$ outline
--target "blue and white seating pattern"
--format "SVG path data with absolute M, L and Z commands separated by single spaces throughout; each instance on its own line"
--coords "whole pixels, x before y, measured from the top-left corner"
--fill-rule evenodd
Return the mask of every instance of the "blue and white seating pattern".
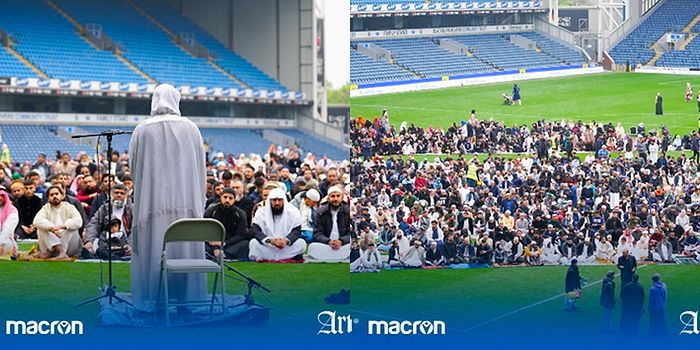
M 94 155 L 95 149 L 89 146 L 75 144 L 67 139 L 57 136 L 56 130 L 67 126 L 49 126 L 18 124 L 0 124 L 0 134 L 2 138 L 2 142 L 8 145 L 13 161 L 26 162 L 24 161 L 34 162 L 39 153 L 44 153 L 52 159 L 56 151 L 67 152 L 74 156 L 81 151 Z M 211 152 L 222 152 L 228 154 L 252 153 L 261 154 L 265 152 L 272 143 L 262 137 L 263 129 L 211 128 L 200 128 L 203 140 L 209 144 Z M 342 160 L 347 159 L 349 151 L 341 146 L 324 140 L 307 132 L 291 129 L 274 129 L 277 131 L 292 136 L 304 152 L 311 152 L 320 157 L 327 155 L 334 160 Z M 113 149 L 121 153 L 128 151 L 130 139 L 130 135 L 114 136 L 113 143 Z M 78 126 L 84 132 L 98 132 L 109 129 L 118 129 L 128 131 L 133 131 L 134 127 L 115 126 Z M 102 152 L 106 151 L 106 142 L 102 139 Z
M 414 71 L 422 77 L 439 77 L 443 75 L 457 75 L 521 69 L 551 67 L 582 64 L 586 61 L 580 51 L 535 32 L 520 32 L 507 34 L 488 34 L 402 39 L 384 39 L 368 41 L 353 41 L 350 46 L 355 46 L 372 43 L 391 52 L 398 66 L 392 65 L 385 61 L 374 60 L 351 49 L 351 81 L 358 84 L 417 79 L 406 72 Z M 439 47 L 439 41 L 443 39 L 453 40 L 469 48 L 472 53 L 472 57 L 457 54 Z M 536 42 L 541 51 L 522 48 L 509 41 L 508 35 L 520 35 Z
M 285 87 L 234 52 L 228 49 L 220 42 L 196 24 L 178 12 L 168 3 L 162 0 L 139 0 L 135 2 L 150 15 L 157 19 L 159 22 L 167 27 L 177 35 L 184 33 L 191 33 L 199 44 L 207 48 L 214 57 L 215 62 L 237 78 L 245 83 L 254 89 L 259 89 L 271 91 L 288 91 Z
M 384 60 L 375 60 L 351 48 L 350 51 L 350 80 L 354 83 L 371 83 L 383 81 L 396 81 L 407 80 L 415 78 L 413 74 L 395 65 L 393 65 Z
M 615 46 L 610 50 L 610 54 L 617 64 L 623 64 L 629 63 L 634 65 L 639 64 L 646 64 L 654 57 L 655 53 L 652 47 L 654 43 L 660 39 L 662 35 L 668 32 L 680 32 L 700 11 L 700 0 L 666 0 L 635 29 Z M 664 64 L 665 60 L 659 59 L 660 63 Z
M 77 35 L 72 24 L 41 0 L 22 0 L 21 5 L 15 0 L 0 0 L 0 27 L 8 33 L 16 42 L 14 49 L 51 78 L 66 80 L 101 81 L 122 82 L 147 83 L 146 79 L 142 77 L 116 58 L 111 52 L 99 51 Z M 17 77 L 25 77 L 26 72 L 18 72 Z M 28 76 L 35 77 L 33 72 Z
M 111 37 L 124 51 L 124 56 L 160 83 L 169 83 L 177 86 L 184 85 L 243 89 L 241 85 L 218 71 L 203 58 L 196 58 L 175 45 L 170 39 L 167 34 L 141 14 L 125 0 L 105 0 L 101 1 L 79 0 L 56 0 L 56 3 L 82 24 L 97 23 L 101 25 L 105 34 Z

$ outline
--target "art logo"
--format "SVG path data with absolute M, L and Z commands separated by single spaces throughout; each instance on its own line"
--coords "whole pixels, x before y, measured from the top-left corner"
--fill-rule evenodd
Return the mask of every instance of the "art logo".
M 445 335 L 446 324 L 442 321 L 377 321 L 373 320 L 368 322 L 368 334 L 385 335 L 417 335 L 421 334 L 426 335 Z
M 80 321 L 68 321 L 64 320 L 56 321 L 27 321 L 7 320 L 5 327 L 5 334 L 10 335 L 83 335 L 83 323 Z
M 331 335 L 351 333 L 353 330 L 353 324 L 359 323 L 359 319 L 353 319 L 350 315 L 342 316 L 336 315 L 336 311 L 323 311 L 318 314 L 317 318 L 321 326 L 320 330 L 318 331 L 317 335 L 324 334 L 333 334 Z
M 683 324 L 683 328 L 679 334 L 699 335 L 700 333 L 698 326 L 698 311 L 686 311 L 680 314 L 680 322 Z

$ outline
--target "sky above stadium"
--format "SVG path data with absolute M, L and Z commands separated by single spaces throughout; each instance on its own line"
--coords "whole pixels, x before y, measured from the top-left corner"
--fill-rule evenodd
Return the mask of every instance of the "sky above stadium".
M 325 32 L 325 70 L 326 80 L 330 81 L 333 87 L 339 87 L 349 82 L 349 41 L 350 27 L 349 15 L 349 1 L 337 0 L 324 0 L 325 18 L 324 28 Z

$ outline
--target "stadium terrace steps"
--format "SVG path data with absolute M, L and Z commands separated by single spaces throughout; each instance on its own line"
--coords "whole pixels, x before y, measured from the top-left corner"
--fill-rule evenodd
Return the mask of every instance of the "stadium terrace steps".
M 25 63 L 13 54 L 10 50 L 13 49 L 6 47 L 0 45 L 0 76 L 19 77 L 27 78 L 36 76 L 37 72 L 32 70 L 31 66 Z
M 188 33 L 193 35 L 197 43 L 209 50 L 209 63 L 216 69 L 222 69 L 227 72 L 227 77 L 233 77 L 247 87 L 254 89 L 261 89 L 271 91 L 287 91 L 287 88 L 229 48 L 197 24 L 177 11 L 169 2 L 158 0 L 129 0 L 157 21 L 171 33 L 177 37 L 177 33 Z
M 684 33 L 690 33 L 694 26 L 700 22 L 700 13 L 698 13 L 692 21 L 686 25 L 682 31 Z
M 664 42 L 665 41 L 662 34 L 661 38 L 654 43 L 651 48 L 653 49 L 655 54 L 654 55 L 649 61 L 646 65 L 651 66 L 655 65 L 658 60 L 658 59 L 666 52 L 661 49 L 662 42 Z
M 633 65 L 649 63 L 653 63 L 658 66 L 677 67 L 690 67 L 696 59 L 696 55 L 688 50 L 668 52 L 655 59 L 657 53 L 653 49 L 653 45 L 665 34 L 669 32 L 677 33 L 689 27 L 691 31 L 697 26 L 692 24 L 695 20 L 697 24 L 697 18 L 700 14 L 700 0 L 667 0 L 656 6 L 655 10 L 644 18 L 641 23 L 609 51 L 610 56 L 618 63 L 623 64 L 627 62 Z M 686 47 L 692 47 L 689 43 Z
M 249 89 L 250 89 L 254 88 L 252 87 L 232 74 L 216 63 L 214 59 L 210 56 L 208 59 L 208 63 L 216 69 L 223 74 L 227 76 L 231 79 L 236 81 L 242 86 Z
M 162 30 L 168 34 L 170 38 L 174 45 L 178 46 L 181 50 L 190 55 L 194 59 L 199 59 L 196 57 L 180 43 L 178 39 L 178 35 L 162 24 L 159 20 L 152 16 L 142 8 L 138 4 L 131 0 L 125 0 L 141 14 Z M 244 83 L 239 79 L 229 73 L 219 66 L 213 63 L 211 56 L 207 55 L 206 59 L 208 64 L 209 64 L 219 71 L 221 73 L 225 75 L 230 79 L 235 81 L 242 86 L 246 88 L 250 88 L 251 87 Z
M 84 26 L 79 22 L 52 0 L 46 0 L 50 7 L 51 7 L 57 12 L 74 25 L 78 30 L 78 34 L 80 38 L 90 45 L 96 50 L 100 51 L 100 49 L 91 41 L 86 38 L 83 34 L 85 30 Z M 117 49 L 113 52 L 114 56 L 128 67 L 133 71 L 138 74 L 149 82 L 154 84 L 157 82 L 153 78 L 136 66 L 124 57 L 121 53 L 121 49 L 117 47 Z
M 679 46 L 676 47 L 676 50 L 682 50 L 680 51 L 686 50 L 686 48 L 688 45 L 690 43 L 697 37 L 698 33 L 688 33 L 688 38 L 682 42 Z
M 395 70 L 388 68 L 389 62 L 373 59 L 360 53 L 356 48 L 370 43 L 391 53 L 394 64 L 400 66 L 403 71 L 407 71 L 422 78 L 432 78 L 447 75 L 458 75 L 499 71 L 581 64 L 586 63 L 583 54 L 578 50 L 558 41 L 536 32 L 517 32 L 505 34 L 481 34 L 439 37 L 422 37 L 398 39 L 383 39 L 351 42 L 351 82 L 356 83 L 372 83 L 414 79 L 414 77 L 400 74 Z M 442 47 L 438 43 L 443 39 L 449 39 L 467 48 L 469 54 L 458 53 Z M 521 47 L 511 41 L 510 35 L 517 35 L 536 43 L 537 50 Z
M 21 54 L 12 47 L 12 45 L 10 45 L 4 48 L 13 56 L 18 60 L 28 67 L 35 73 L 39 76 L 45 79 L 49 78 L 47 74 L 34 65 L 34 64 Z
M 62 16 L 44 0 L 24 0 L 20 2 L 13 0 L 0 0 L 0 10 L 2 14 L 0 18 L 0 25 L 15 42 L 13 49 L 48 77 L 53 79 L 131 83 L 144 83 L 148 82 L 117 59 L 111 52 L 97 50 L 91 45 L 87 43 L 77 34 L 75 25 Z M 38 26 L 37 18 L 41 19 Z

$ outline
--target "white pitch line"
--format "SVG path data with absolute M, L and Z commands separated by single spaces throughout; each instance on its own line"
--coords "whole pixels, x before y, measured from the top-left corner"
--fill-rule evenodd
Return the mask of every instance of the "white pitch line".
M 464 332 L 469 331 L 482 326 L 495 322 L 508 317 L 519 312 L 535 307 L 553 300 L 559 299 L 565 295 L 565 293 L 560 294 L 556 295 L 540 301 L 524 306 L 520 308 L 497 317 L 480 323 L 465 329 L 464 328 Z M 595 285 L 602 283 L 603 279 L 590 283 L 582 287 L 582 289 Z M 642 265 L 637 268 L 640 269 L 649 265 Z M 620 273 L 615 273 L 616 278 Z

